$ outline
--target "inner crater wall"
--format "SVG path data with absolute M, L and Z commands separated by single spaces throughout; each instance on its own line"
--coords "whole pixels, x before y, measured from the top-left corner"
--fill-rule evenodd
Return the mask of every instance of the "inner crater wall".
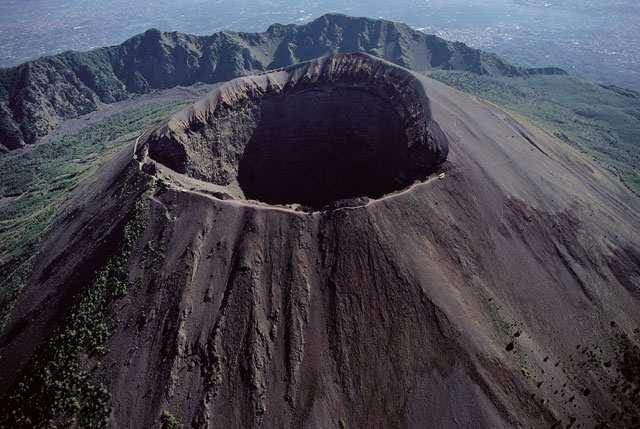
M 239 183 L 246 197 L 270 203 L 298 203 L 313 207 L 320 207 L 340 199 L 364 196 L 375 198 L 405 186 L 424 171 L 413 162 L 402 119 L 386 100 L 359 89 L 323 87 L 300 92 L 266 98 L 261 104 L 261 117 L 240 159 L 238 177 Z
M 429 101 L 421 81 L 409 71 L 364 54 L 345 54 L 327 57 L 286 69 L 230 81 L 190 108 L 178 114 L 151 135 L 147 141 L 150 157 L 181 173 L 222 186 L 238 183 L 246 198 L 273 204 L 297 203 L 313 207 L 320 207 L 340 199 L 359 197 L 375 198 L 403 188 L 433 172 L 446 158 L 448 147 L 447 139 L 430 115 Z

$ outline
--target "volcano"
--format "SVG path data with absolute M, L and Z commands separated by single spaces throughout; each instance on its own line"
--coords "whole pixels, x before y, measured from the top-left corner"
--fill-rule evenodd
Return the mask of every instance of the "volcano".
M 115 427 L 296 427 L 479 427 L 638 426 L 640 414 L 640 202 L 620 181 L 554 137 L 481 100 L 367 54 L 336 54 L 282 69 L 232 80 L 137 139 L 81 188 L 45 240 L 27 286 L 0 341 L 0 389 L 6 426 L 94 424 Z
M 295 204 L 319 208 L 343 199 L 363 197 L 380 197 L 424 179 L 446 160 L 449 144 L 441 129 L 431 118 L 429 103 L 423 84 L 404 68 L 391 67 L 364 54 L 339 55 L 333 60 L 313 63 L 230 82 L 213 92 L 190 108 L 174 116 L 162 127 L 151 134 L 143 144 L 152 159 L 186 176 L 217 185 L 220 191 L 241 199 L 252 199 L 271 204 Z

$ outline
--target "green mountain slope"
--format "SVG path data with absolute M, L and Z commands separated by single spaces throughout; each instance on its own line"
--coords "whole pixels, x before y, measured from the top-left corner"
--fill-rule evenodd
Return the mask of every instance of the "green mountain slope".
M 184 103 L 169 102 L 132 109 L 104 120 L 97 124 L 86 127 L 79 132 L 55 139 L 51 144 L 45 144 L 0 156 L 0 331 L 13 302 L 17 297 L 30 270 L 32 257 L 37 251 L 40 240 L 69 194 L 76 186 L 91 175 L 125 143 L 138 136 L 141 130 L 184 105 Z

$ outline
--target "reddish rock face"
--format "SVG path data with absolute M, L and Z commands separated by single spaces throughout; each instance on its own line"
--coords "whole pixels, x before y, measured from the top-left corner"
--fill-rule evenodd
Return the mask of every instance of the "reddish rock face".
M 437 123 L 432 120 L 428 98 L 422 83 L 411 72 L 365 54 L 346 54 L 327 57 L 295 67 L 231 81 L 212 92 L 207 98 L 173 117 L 162 127 L 150 135 L 147 141 L 151 158 L 192 177 L 225 186 L 237 181 L 245 198 L 275 204 L 296 203 L 318 209 L 342 199 L 365 197 L 375 198 L 405 188 L 417 180 L 423 180 L 443 163 L 448 153 L 448 142 Z

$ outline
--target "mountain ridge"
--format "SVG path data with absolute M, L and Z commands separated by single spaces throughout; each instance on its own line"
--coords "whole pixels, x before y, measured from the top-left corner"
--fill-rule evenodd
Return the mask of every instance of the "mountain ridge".
M 14 149 L 33 143 L 54 129 L 61 121 L 97 110 L 101 103 L 111 103 L 154 90 L 197 83 L 213 83 L 286 66 L 335 52 L 365 52 L 419 72 L 437 69 L 469 71 L 473 73 L 496 76 L 514 76 L 566 74 L 564 70 L 555 67 L 539 68 L 526 68 L 513 65 L 493 54 L 472 48 L 460 42 L 452 42 L 414 30 L 402 23 L 336 14 L 326 14 L 304 25 L 271 24 L 264 33 L 220 32 L 204 37 L 175 32 L 168 33 L 153 29 L 132 37 L 120 45 L 100 48 L 86 52 L 70 51 L 28 62 L 12 68 L 0 69 L 0 152 Z

